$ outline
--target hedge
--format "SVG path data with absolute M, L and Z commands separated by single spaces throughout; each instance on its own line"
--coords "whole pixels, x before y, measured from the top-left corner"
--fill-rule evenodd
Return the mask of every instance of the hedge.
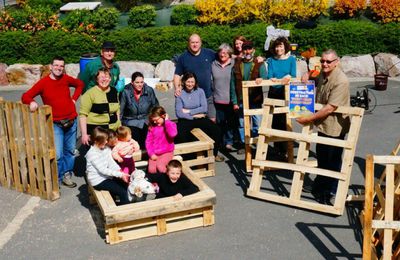
M 104 40 L 113 41 L 117 47 L 117 60 L 135 60 L 157 62 L 166 59 L 170 59 L 175 55 L 181 53 L 186 49 L 188 36 L 193 33 L 199 33 L 203 40 L 203 46 L 216 50 L 221 43 L 225 42 L 231 44 L 234 36 L 243 35 L 252 40 L 259 54 L 262 54 L 266 33 L 266 23 L 258 23 L 231 28 L 227 26 L 209 26 L 205 27 L 187 26 L 176 26 L 136 29 L 125 28 L 112 31 L 107 31 L 99 35 L 94 39 L 86 35 L 61 31 L 45 31 L 32 34 L 21 32 L 4 32 L 0 34 L 0 63 L 12 64 L 18 62 L 47 64 L 53 56 L 63 55 L 68 63 L 78 63 L 81 53 L 90 52 L 99 52 L 101 44 Z M 319 55 L 324 48 L 334 48 L 339 55 L 354 54 L 363 54 L 385 52 L 399 54 L 400 24 L 396 23 L 381 25 L 366 21 L 359 21 L 346 20 L 320 25 L 314 29 L 296 29 L 291 23 L 281 27 L 292 30 L 290 40 L 299 44 L 300 51 L 310 47 L 316 47 Z

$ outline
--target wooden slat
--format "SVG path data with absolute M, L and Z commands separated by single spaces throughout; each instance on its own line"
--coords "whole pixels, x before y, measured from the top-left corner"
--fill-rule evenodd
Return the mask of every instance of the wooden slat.
M 1 150 L 0 148 L 0 182 L 2 186 L 10 188 L 11 186 L 11 168 L 9 156 L 8 141 L 6 133 L 7 132 L 6 125 L 5 103 L 2 101 L 0 101 L 0 144 L 2 148 Z
M 363 224 L 363 260 L 370 260 L 371 258 L 372 242 L 371 244 L 372 230 L 372 224 L 373 204 L 374 182 L 374 170 L 373 155 L 367 155 L 366 160 L 366 173 L 365 196 L 364 215 Z
M 385 193 L 385 221 L 389 222 L 393 221 L 394 196 L 394 168 L 393 164 L 390 164 L 386 166 L 386 184 L 387 182 Z M 392 246 L 393 242 L 392 240 L 393 230 L 391 229 L 384 229 L 384 241 L 383 245 L 384 249 L 384 253 L 383 255 L 384 259 L 391 259 L 392 253 Z
M 47 112 L 43 106 L 38 109 L 39 113 L 39 118 L 40 122 L 47 122 L 43 125 L 40 125 L 39 132 L 41 141 L 42 158 L 43 167 L 44 171 L 43 173 L 45 189 L 44 193 L 46 199 L 50 199 L 52 194 L 52 180 L 50 164 L 49 152 L 47 144 L 47 136 L 48 132 L 46 128 L 48 127 L 47 118 Z
M 22 115 L 24 132 L 25 144 L 25 148 L 27 160 L 28 171 L 30 192 L 32 195 L 39 196 L 39 192 L 36 183 L 35 168 L 34 161 L 34 157 L 31 132 L 30 125 L 31 120 L 30 119 L 30 112 L 28 106 L 21 106 Z

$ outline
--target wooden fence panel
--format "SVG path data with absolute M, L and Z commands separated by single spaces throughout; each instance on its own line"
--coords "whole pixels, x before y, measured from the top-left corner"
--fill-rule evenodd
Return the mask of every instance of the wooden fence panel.
M 46 199 L 53 200 L 59 198 L 58 176 L 57 169 L 56 154 L 54 144 L 54 135 L 51 110 L 50 106 L 41 106 L 36 112 L 30 113 L 28 106 L 19 103 L 4 101 L 0 99 L 0 144 L 2 148 L 0 154 L 0 182 L 1 186 L 13 189 Z

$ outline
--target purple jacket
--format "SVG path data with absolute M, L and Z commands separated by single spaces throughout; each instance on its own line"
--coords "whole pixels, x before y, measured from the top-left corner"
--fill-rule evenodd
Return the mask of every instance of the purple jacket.
M 169 120 L 165 120 L 164 125 L 160 126 L 153 126 L 149 127 L 145 144 L 148 155 L 150 157 L 155 154 L 156 155 L 160 155 L 165 153 L 174 151 L 174 138 L 177 134 L 177 127 L 175 123 Z

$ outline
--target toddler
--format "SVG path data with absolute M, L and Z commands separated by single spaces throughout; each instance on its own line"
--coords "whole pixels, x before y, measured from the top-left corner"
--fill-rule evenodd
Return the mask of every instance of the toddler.
M 145 143 L 147 152 L 149 157 L 148 166 L 148 173 L 155 173 L 157 172 L 162 173 L 166 173 L 166 166 L 173 157 L 174 151 L 174 139 L 177 134 L 177 128 L 176 124 L 168 119 L 168 116 L 164 108 L 160 106 L 156 106 L 151 109 L 149 116 L 149 124 L 147 136 Z
M 134 152 L 140 149 L 139 145 L 136 141 L 132 139 L 131 131 L 129 127 L 123 126 L 117 127 L 116 133 L 118 141 L 112 150 L 112 156 L 118 163 L 124 172 L 131 174 L 135 169 L 135 163 L 133 157 Z
M 185 196 L 192 194 L 199 191 L 199 188 L 192 183 L 186 176 L 182 174 L 182 165 L 180 161 L 176 160 L 171 160 L 167 165 L 167 170 L 166 174 L 149 174 L 148 176 L 151 182 L 156 182 L 159 187 L 159 191 L 156 196 L 156 198 L 160 198 L 172 196 L 176 200 L 178 200 Z
M 123 182 L 128 183 L 129 181 L 129 175 L 122 172 L 121 169 L 112 157 L 110 148 L 106 146 L 108 137 L 108 131 L 100 127 L 96 127 L 93 131 L 92 139 L 93 143 L 86 155 L 85 155 L 87 163 L 86 167 L 87 179 L 90 184 L 96 190 L 106 190 L 110 192 L 113 197 L 118 196 L 120 199 L 120 204 L 125 204 L 129 203 L 128 196 L 127 197 L 126 187 Z M 122 182 L 114 178 L 120 178 L 124 181 Z

